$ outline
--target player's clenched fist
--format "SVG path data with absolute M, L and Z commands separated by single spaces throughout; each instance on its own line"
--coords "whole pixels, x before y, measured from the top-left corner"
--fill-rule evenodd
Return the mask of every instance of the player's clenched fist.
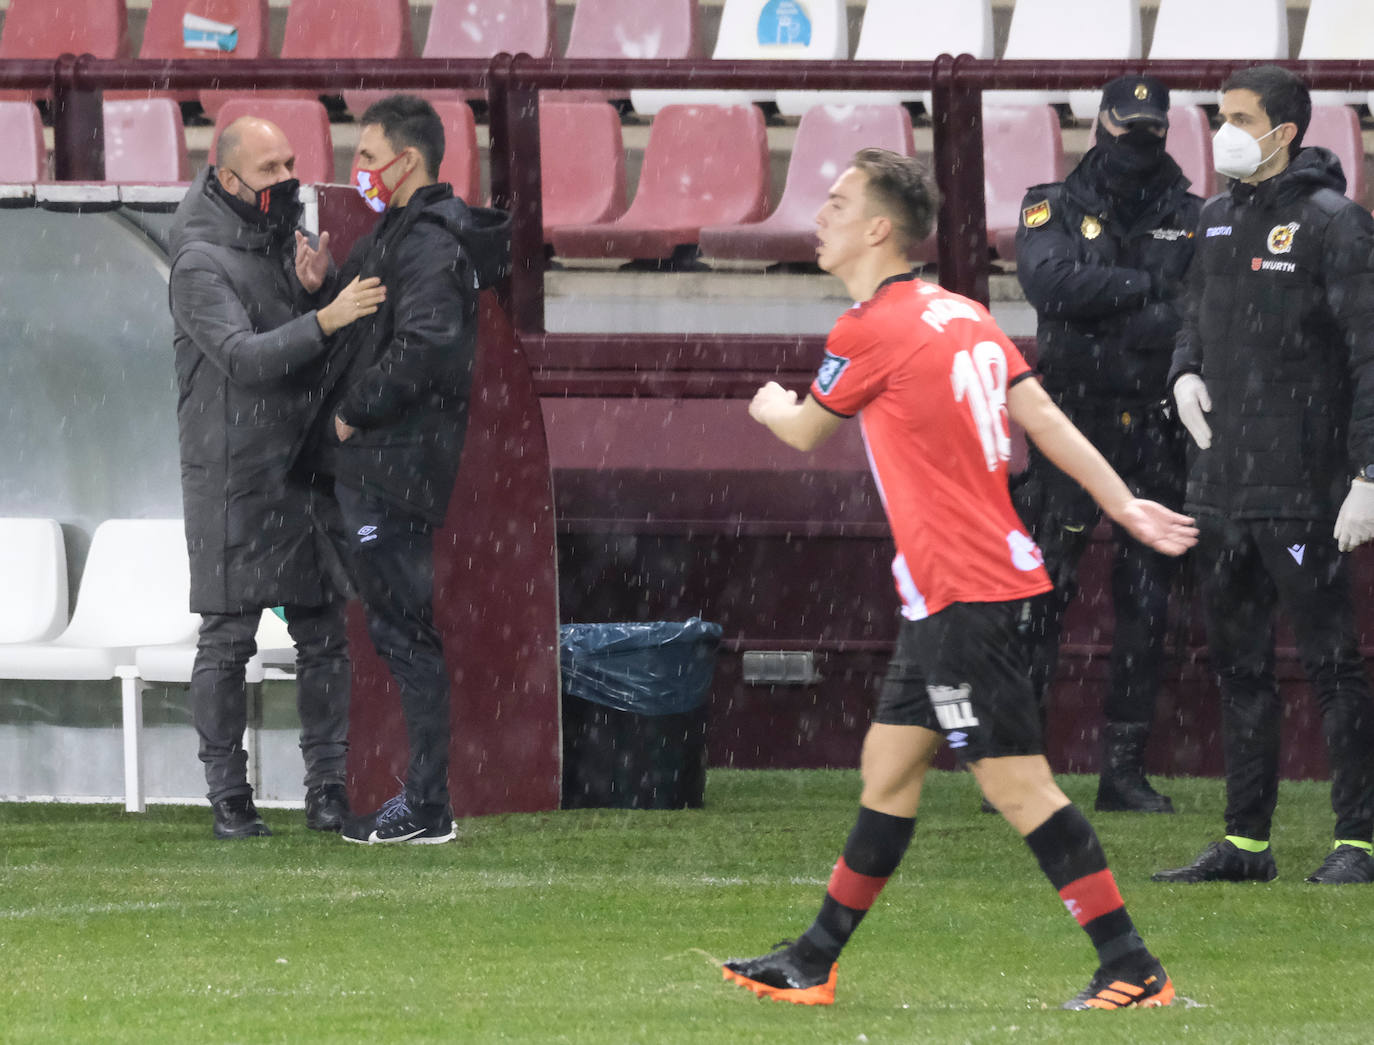
M 771 381 L 758 389 L 749 406 L 750 417 L 765 425 L 774 417 L 779 409 L 792 408 L 798 404 L 796 392 L 785 389 L 776 382 Z

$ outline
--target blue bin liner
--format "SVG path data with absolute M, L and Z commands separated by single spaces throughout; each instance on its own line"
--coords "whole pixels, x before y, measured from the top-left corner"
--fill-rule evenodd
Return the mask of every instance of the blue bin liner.
M 722 632 L 721 626 L 694 617 L 684 622 L 612 623 L 569 624 L 560 627 L 560 663 L 563 693 L 608 707 L 647 716 L 679 714 L 699 708 L 706 700 L 714 670 L 716 653 Z

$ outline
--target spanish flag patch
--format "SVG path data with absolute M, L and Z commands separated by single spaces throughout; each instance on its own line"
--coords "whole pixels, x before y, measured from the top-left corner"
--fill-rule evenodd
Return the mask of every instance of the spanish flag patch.
M 1024 209 L 1022 216 L 1025 227 L 1029 229 L 1038 227 L 1045 224 L 1049 220 L 1051 213 L 1049 202 L 1045 200 Z

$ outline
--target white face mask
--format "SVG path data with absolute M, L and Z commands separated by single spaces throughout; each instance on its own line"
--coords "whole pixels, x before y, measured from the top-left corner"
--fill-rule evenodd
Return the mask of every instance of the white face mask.
M 1259 142 L 1275 133 L 1280 128 L 1276 127 L 1258 140 L 1234 124 L 1224 123 L 1215 134 L 1213 140 L 1214 169 L 1221 175 L 1235 179 L 1243 179 L 1251 176 L 1277 152 L 1277 148 L 1267 156 L 1262 156 Z

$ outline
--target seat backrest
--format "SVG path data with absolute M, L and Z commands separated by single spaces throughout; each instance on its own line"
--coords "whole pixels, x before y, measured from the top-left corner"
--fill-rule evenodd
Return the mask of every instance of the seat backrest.
M 1021 202 L 1028 188 L 1036 184 L 1060 181 L 1063 176 L 1063 149 L 1058 114 L 1047 104 L 1026 107 L 986 107 L 984 111 L 984 156 L 987 223 L 990 230 L 1016 228 L 1019 221 Z
M 210 154 L 211 162 L 217 162 L 216 149 L 221 130 L 240 117 L 249 115 L 268 120 L 281 128 L 296 152 L 296 175 L 302 183 L 329 183 L 334 181 L 334 155 L 327 111 L 321 102 L 313 99 L 285 99 L 244 97 L 231 99 L 223 105 L 216 117 Z
M 0 577 L 4 580 L 0 593 L 0 643 L 42 642 L 55 637 L 67 625 L 68 583 L 65 550 L 61 528 L 56 520 L 39 518 L 0 518 Z
M 1159 0 L 1157 17 L 1150 55 L 1151 59 L 1195 58 L 1235 59 L 1286 59 L 1288 55 L 1286 0 Z
M 870 105 L 848 106 L 816 105 L 807 110 L 798 126 L 788 167 L 785 185 L 778 209 L 807 218 L 814 215 L 827 198 L 830 187 L 849 165 L 855 153 L 866 147 L 884 148 L 908 156 L 914 155 L 913 129 L 909 112 L 902 105 Z
M 1137 58 L 1141 56 L 1141 33 L 1139 0 L 1017 0 L 1011 19 L 1004 59 Z
M 1366 59 L 1374 57 L 1374 5 L 1367 0 L 1310 0 L 1298 58 L 1303 59 Z
M 732 106 L 669 105 L 663 108 L 653 120 L 644 154 L 639 184 L 629 214 L 651 210 L 661 221 L 693 225 L 709 224 L 744 200 L 766 203 L 769 176 L 766 132 L 761 109 L 751 104 Z
M 269 58 L 268 0 L 151 0 L 144 28 L 140 57 L 144 59 L 219 58 Z M 236 33 L 235 47 L 232 51 L 185 47 L 183 33 L 183 17 L 187 13 L 235 27 Z
M 471 205 L 480 204 L 481 175 L 475 119 L 471 107 L 462 100 L 435 100 L 431 102 L 442 123 L 445 134 L 445 149 L 438 180 L 450 183 L 455 194 Z
M 408 0 L 368 0 L 364 4 L 353 0 L 292 0 L 288 11 L 281 53 L 282 58 L 399 58 L 414 56 Z
M 545 227 L 590 224 L 614 220 L 626 210 L 626 174 L 621 121 L 614 107 L 604 102 L 567 102 L 547 101 L 540 104 L 540 144 L 543 222 Z
M 555 43 L 555 0 L 433 0 L 429 29 L 423 51 L 423 57 L 488 58 L 502 52 L 513 54 L 527 53 L 535 57 L 552 57 Z
M 699 55 L 699 23 L 696 0 L 655 0 L 651 3 L 644 0 L 580 0 L 574 9 L 565 58 L 619 58 L 626 59 L 689 58 Z
M 1211 145 L 1212 133 L 1205 111 L 1198 105 L 1173 105 L 1169 111 L 1169 124 L 1166 149 L 1192 183 L 1191 191 L 1205 198 L 1214 194 L 1216 184 Z
M 978 58 L 993 58 L 993 21 L 991 0 L 868 0 L 854 56 L 859 60 L 930 60 L 943 53 L 955 55 L 966 53 Z
M 108 101 L 104 102 L 105 180 L 123 182 L 182 182 L 190 180 L 190 167 L 180 107 L 169 98 L 150 98 L 136 101 Z
M 46 151 L 40 114 L 36 106 L 29 101 L 0 101 L 0 142 L 4 143 L 0 151 L 0 182 L 35 182 L 43 179 L 46 172 Z
M 1365 185 L 1363 141 L 1359 119 L 1351 106 L 1338 105 L 1313 105 L 1311 119 L 1303 140 L 1304 145 L 1321 146 L 1335 153 L 1347 178 L 1346 196 L 1357 202 L 1364 203 Z
M 847 12 L 845 0 L 750 0 L 725 0 L 713 56 L 717 59 L 845 59 L 849 57 Z
M 138 520 L 108 520 L 97 527 L 91 541 L 71 622 L 61 637 L 63 644 L 114 647 L 149 645 L 187 641 L 195 635 L 200 619 L 189 611 L 190 586 L 188 557 L 183 522 L 179 519 L 142 519 Z
M 99 58 L 129 58 L 132 54 L 127 28 L 127 14 L 124 0 L 9 0 L 0 35 L 0 58 L 55 58 L 64 53 L 89 53 Z

